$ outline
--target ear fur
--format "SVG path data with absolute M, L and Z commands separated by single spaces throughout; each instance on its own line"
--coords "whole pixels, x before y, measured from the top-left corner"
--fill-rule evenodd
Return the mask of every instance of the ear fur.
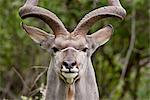
M 98 47 L 106 43 L 107 41 L 108 43 L 108 41 L 111 37 L 113 33 L 113 29 L 112 25 L 108 25 L 103 28 L 94 33 L 89 36 L 92 40 L 92 42 L 93 40 L 97 47 Z
M 49 34 L 42 30 L 38 28 L 30 26 L 28 26 L 22 23 L 22 25 L 23 29 L 27 32 L 30 38 L 37 43 L 39 43 L 39 44 L 44 41 L 48 40 L 49 37 L 54 37 L 54 35 Z

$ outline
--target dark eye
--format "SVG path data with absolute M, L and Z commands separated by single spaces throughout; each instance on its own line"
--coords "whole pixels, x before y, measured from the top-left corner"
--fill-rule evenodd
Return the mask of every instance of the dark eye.
M 87 52 L 88 48 L 86 47 L 82 49 L 83 52 Z
M 55 53 L 59 51 L 59 49 L 55 47 L 52 48 L 52 49 Z

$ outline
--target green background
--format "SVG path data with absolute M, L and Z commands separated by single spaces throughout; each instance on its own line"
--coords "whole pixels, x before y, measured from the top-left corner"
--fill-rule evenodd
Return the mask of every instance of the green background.
M 112 24 L 114 27 L 114 33 L 110 41 L 96 51 L 92 57 L 93 64 L 96 72 L 96 76 L 99 89 L 100 93 L 100 98 L 103 100 L 149 100 L 150 94 L 150 62 L 149 64 L 150 56 L 150 31 L 149 27 L 150 18 L 149 13 L 150 15 L 150 3 L 146 0 L 120 0 L 127 13 L 126 19 L 122 21 L 120 20 L 111 18 L 102 20 L 96 23 L 90 30 L 89 34 L 108 24 Z M 22 21 L 18 14 L 18 10 L 23 4 L 25 0 L 0 0 L 0 99 L 5 99 L 15 100 L 20 99 L 23 95 L 22 99 L 40 99 L 41 97 L 40 89 L 43 87 L 41 84 L 46 85 L 46 72 L 44 73 L 45 69 L 49 66 L 50 57 L 49 53 L 43 50 L 36 44 L 30 39 L 20 26 L 20 24 Z M 49 9 L 57 15 L 62 21 L 65 25 L 69 31 L 72 31 L 78 23 L 82 17 L 90 11 L 99 7 L 107 5 L 107 0 L 39 0 L 39 6 Z M 24 23 L 36 26 L 50 33 L 51 31 L 46 24 L 41 21 L 36 19 L 31 18 L 23 21 Z M 121 73 L 127 68 L 124 75 Z M 37 78 L 42 72 L 44 74 L 40 76 L 42 77 Z

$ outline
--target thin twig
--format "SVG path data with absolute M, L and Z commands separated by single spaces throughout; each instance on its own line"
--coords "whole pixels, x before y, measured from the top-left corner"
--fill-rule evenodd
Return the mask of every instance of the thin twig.
M 12 68 L 17 75 L 18 75 L 22 82 L 25 88 L 27 88 L 29 91 L 30 89 L 26 83 L 21 75 L 16 69 L 17 68 L 13 67 Z
M 36 88 L 38 89 L 33 89 L 35 90 L 31 91 L 29 95 L 32 97 L 33 96 L 39 92 L 40 90 L 40 88 Z
M 142 67 L 146 67 L 146 64 L 148 67 L 148 63 L 150 66 L 150 57 L 146 57 L 148 58 L 145 58 L 139 62 L 139 66 Z
M 47 71 L 48 67 L 46 67 L 45 70 L 38 75 L 33 83 L 33 86 L 32 84 L 31 89 L 35 86 L 36 83 L 43 74 Z
M 44 69 L 49 67 L 43 66 L 33 66 L 30 68 L 37 68 L 35 69 L 39 68 Z

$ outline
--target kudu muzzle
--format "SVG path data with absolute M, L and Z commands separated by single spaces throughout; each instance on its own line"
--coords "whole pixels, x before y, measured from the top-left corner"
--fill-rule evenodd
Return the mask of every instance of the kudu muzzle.
M 64 58 L 62 62 L 61 69 L 60 68 L 61 72 L 61 76 L 65 82 L 69 83 L 70 85 L 72 83 L 77 79 L 79 71 L 78 63 L 76 57 L 76 53 L 80 52 L 72 47 L 67 47 L 69 48 L 66 48 L 60 51 L 64 54 Z

